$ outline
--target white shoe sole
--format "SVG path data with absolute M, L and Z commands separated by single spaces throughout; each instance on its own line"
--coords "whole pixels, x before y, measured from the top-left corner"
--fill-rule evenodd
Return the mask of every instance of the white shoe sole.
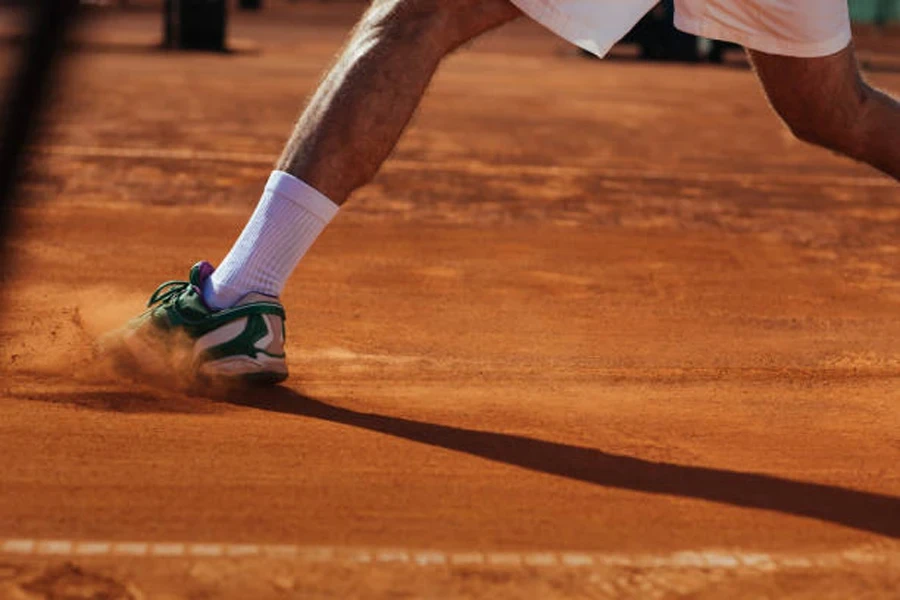
M 233 356 L 205 362 L 199 367 L 198 372 L 204 376 L 214 378 L 276 382 L 285 380 L 288 375 L 287 365 L 284 359 L 261 354 L 256 358 L 245 356 Z
M 150 376 L 176 379 L 192 375 L 210 379 L 267 383 L 277 383 L 288 378 L 288 370 L 284 358 L 272 357 L 261 353 L 255 358 L 248 356 L 232 356 L 204 362 L 197 368 L 192 367 L 191 352 L 184 351 L 173 354 L 159 344 L 135 331 L 128 331 L 122 337 L 121 342 L 141 374 Z

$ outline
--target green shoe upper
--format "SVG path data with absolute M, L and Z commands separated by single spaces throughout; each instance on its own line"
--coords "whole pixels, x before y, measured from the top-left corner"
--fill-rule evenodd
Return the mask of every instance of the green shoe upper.
M 188 281 L 168 281 L 160 285 L 150 297 L 147 310 L 131 326 L 136 329 L 149 325 L 158 332 L 165 333 L 181 330 L 190 338 L 202 346 L 202 360 L 207 361 L 229 356 L 242 355 L 254 357 L 259 353 L 272 357 L 280 358 L 284 357 L 283 349 L 285 310 L 276 300 L 259 294 L 249 294 L 233 307 L 221 310 L 212 310 L 205 304 L 202 295 L 203 284 L 214 269 L 207 263 L 201 262 L 192 267 Z M 247 322 L 227 335 L 207 335 L 245 318 Z M 273 326 L 278 327 L 280 331 L 270 331 Z M 264 315 L 271 315 L 279 319 L 273 319 Z M 278 344 L 270 343 L 277 338 Z

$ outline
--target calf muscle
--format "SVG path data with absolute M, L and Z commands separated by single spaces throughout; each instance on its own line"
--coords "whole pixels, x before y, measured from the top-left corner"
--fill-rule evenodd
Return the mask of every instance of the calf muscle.
M 349 41 L 335 64 L 322 81 L 299 120 L 277 167 L 305 181 L 339 204 L 343 203 L 352 191 L 369 181 L 392 150 L 418 105 L 441 59 L 462 43 L 519 15 L 519 11 L 506 0 L 467 0 L 451 2 L 444 0 L 380 0 L 373 3 L 353 32 Z

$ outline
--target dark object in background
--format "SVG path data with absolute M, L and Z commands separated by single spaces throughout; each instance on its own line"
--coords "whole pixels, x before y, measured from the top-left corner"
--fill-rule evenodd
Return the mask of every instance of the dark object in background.
M 26 5 L 28 9 L 28 29 L 18 68 L 10 79 L 4 95 L 5 101 L 1 115 L 3 120 L 0 135 L 0 279 L 7 271 L 2 263 L 5 256 L 5 241 L 13 214 L 14 191 L 22 168 L 22 156 L 33 135 L 37 117 L 50 90 L 56 60 L 67 32 L 72 26 L 78 7 L 78 0 L 31 0 Z
M 686 62 L 697 62 L 703 60 L 719 63 L 723 60 L 724 51 L 730 47 L 739 47 L 731 43 L 712 40 L 706 45 L 701 45 L 700 39 L 695 36 L 676 29 L 674 25 L 674 1 L 667 0 L 656 5 L 624 38 L 621 42 L 637 44 L 641 50 L 640 58 L 650 60 L 668 60 Z
M 227 0 L 165 0 L 164 9 L 164 46 L 168 48 L 192 50 L 225 51 L 227 16 Z
M 262 7 L 262 0 L 239 0 L 239 8 L 243 10 L 260 10 Z

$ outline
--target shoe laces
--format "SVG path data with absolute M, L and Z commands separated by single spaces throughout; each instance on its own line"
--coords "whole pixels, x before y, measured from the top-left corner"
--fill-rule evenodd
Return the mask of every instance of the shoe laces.
M 171 280 L 163 283 L 155 290 L 148 301 L 147 306 L 151 307 L 156 304 L 166 303 L 181 295 L 186 289 L 192 285 L 190 281 Z

